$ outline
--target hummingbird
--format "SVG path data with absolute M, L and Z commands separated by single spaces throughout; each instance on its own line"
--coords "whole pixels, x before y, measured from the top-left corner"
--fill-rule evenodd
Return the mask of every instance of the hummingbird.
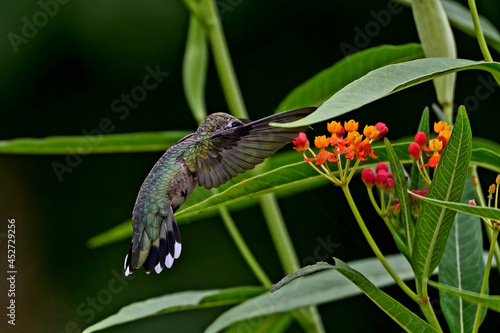
M 297 137 L 298 133 L 306 131 L 309 126 L 303 126 L 296 128 L 286 128 L 269 126 L 271 122 L 289 122 L 301 119 L 313 112 L 317 108 L 311 107 L 282 112 L 252 122 L 234 117 L 225 113 L 215 113 L 207 116 L 195 133 L 189 134 L 168 149 L 153 167 L 140 188 L 132 213 L 132 223 L 133 231 L 132 240 L 124 264 L 125 276 L 129 275 L 142 266 L 148 274 L 154 269 L 158 275 L 165 267 L 171 268 L 175 259 L 179 258 L 182 249 L 180 233 L 174 215 L 176 211 L 186 200 L 198 185 L 207 189 L 218 187 L 238 175 L 253 168 Z

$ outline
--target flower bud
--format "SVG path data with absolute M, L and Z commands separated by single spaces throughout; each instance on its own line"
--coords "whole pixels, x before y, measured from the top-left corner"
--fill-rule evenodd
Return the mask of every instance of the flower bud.
M 419 146 L 419 144 L 415 142 L 414 142 L 410 144 L 408 150 L 410 156 L 413 160 L 417 160 L 420 158 L 421 154 L 421 146 Z
M 388 172 L 388 165 L 386 163 L 382 162 L 381 162 L 377 164 L 376 169 L 376 173 L 378 174 L 381 170 L 385 170 L 383 171 Z
M 415 136 L 414 142 L 418 144 L 421 147 L 425 146 L 427 142 L 427 137 L 425 133 L 423 132 L 418 132 Z
M 373 172 L 370 168 L 366 168 L 362 170 L 361 177 L 366 186 L 370 188 L 374 186 L 376 178 L 375 174 Z
M 379 132 L 379 134 L 376 140 L 380 139 L 385 136 L 388 132 L 388 128 L 384 123 L 380 122 L 376 124 L 375 127 Z
M 295 145 L 294 149 L 302 153 L 306 152 L 309 148 L 309 142 L 305 133 L 299 133 L 299 134 L 295 140 L 293 142 L 294 146 Z

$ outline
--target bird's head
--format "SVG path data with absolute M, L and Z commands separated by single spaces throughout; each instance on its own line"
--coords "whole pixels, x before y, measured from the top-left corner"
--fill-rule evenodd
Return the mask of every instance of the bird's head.
M 221 132 L 226 130 L 232 128 L 239 126 L 244 125 L 243 121 L 235 117 L 225 113 L 215 113 L 206 117 L 205 119 L 198 129 L 197 132 L 201 134 L 212 134 Z

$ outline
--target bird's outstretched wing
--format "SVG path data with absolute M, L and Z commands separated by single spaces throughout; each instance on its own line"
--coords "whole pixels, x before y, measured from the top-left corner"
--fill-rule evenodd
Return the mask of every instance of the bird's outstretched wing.
M 312 113 L 316 108 L 310 107 L 308 108 L 297 109 L 276 114 L 214 134 L 210 138 L 210 145 L 205 158 L 198 156 L 197 161 L 198 169 L 196 173 L 199 185 L 209 189 L 220 186 L 237 175 L 253 168 L 258 164 L 264 161 L 264 159 L 273 155 L 284 146 L 292 141 L 299 133 L 307 130 L 308 126 L 293 128 L 272 127 L 269 122 L 284 123 L 298 120 Z

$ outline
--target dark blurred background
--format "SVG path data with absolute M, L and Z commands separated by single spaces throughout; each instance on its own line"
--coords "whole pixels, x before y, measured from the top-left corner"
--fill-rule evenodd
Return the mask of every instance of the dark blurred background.
M 124 305 L 173 292 L 258 284 L 218 218 L 182 225 L 183 253 L 172 269 L 158 275 L 139 271 L 130 279 L 122 282 L 123 290 L 92 311 L 91 299 L 101 296 L 114 276 L 122 274 L 123 260 L 129 245 L 129 240 L 92 250 L 85 246 L 87 240 L 129 218 L 139 187 L 152 166 L 162 153 L 148 153 L 88 155 L 60 183 L 51 166 L 54 161 L 64 163 L 65 155 L 34 156 L 0 155 L 0 216 L 4 226 L 9 218 L 16 218 L 17 311 L 15 332 L 76 332 L 116 312 Z M 0 140 L 24 137 L 40 138 L 57 135 L 78 135 L 99 128 L 100 119 L 109 118 L 114 126 L 113 134 L 143 131 L 195 130 L 196 126 L 183 95 L 182 80 L 182 63 L 189 14 L 181 0 L 118 1 L 74 0 L 58 6 L 57 11 L 29 38 L 12 40 L 12 33 L 21 37 L 25 20 L 32 21 L 42 7 L 37 1 L 3 2 L 0 6 Z M 229 47 L 249 114 L 254 119 L 269 115 L 292 88 L 346 56 L 340 45 L 346 43 L 359 49 L 385 44 L 401 44 L 419 41 L 410 10 L 405 7 L 363 47 L 355 46 L 356 35 L 374 20 L 374 13 L 388 8 L 388 1 L 305 1 L 219 0 L 219 6 Z M 347 261 L 373 256 L 340 193 L 329 186 L 280 200 L 290 233 L 301 261 L 311 257 L 319 238 L 340 244 L 332 255 Z M 358 110 L 344 119 L 356 118 L 363 123 L 386 122 L 391 140 L 415 133 L 422 109 L 436 101 L 432 84 L 427 82 Z M 374 331 L 401 332 L 400 328 L 364 296 L 319 306 L 327 331 L 348 332 Z M 259 207 L 232 214 L 252 251 L 273 280 L 279 280 L 283 273 Z M 110 329 L 105 332 L 134 332 L 138 329 L 156 332 L 200 332 L 227 307 L 165 315 Z M 498 86 L 490 97 L 467 106 L 475 135 L 498 141 Z M 123 120 L 111 109 L 112 102 L 142 83 L 148 66 L 169 74 Z M 487 75 L 477 71 L 458 74 L 456 103 L 468 102 Z M 214 67 L 210 63 L 206 96 L 209 112 L 227 110 Z M 454 28 L 459 57 L 482 60 L 477 41 Z M 369 227 L 385 253 L 395 253 L 381 220 L 375 219 Z M 479 0 L 478 11 L 500 27 L 500 2 Z M 6 239 L 1 237 L 2 318 L 0 328 L 6 326 L 5 261 Z M 483 330 L 493 332 L 499 323 L 498 314 L 489 313 Z M 417 311 L 396 286 L 384 289 Z M 360 202 L 366 198 L 362 184 L 357 179 L 352 187 Z M 482 173 L 485 184 L 492 182 L 495 174 Z M 333 213 L 342 224 L 331 223 Z M 298 325 L 292 325 L 290 332 L 300 332 Z M 490 291 L 499 294 L 499 287 L 492 285 Z M 7 228 L 3 226 L 0 233 L 4 238 Z M 317 125 L 317 132 L 323 132 L 322 125 Z M 492 50 L 494 59 L 500 55 Z M 497 271 L 491 277 L 498 280 Z

